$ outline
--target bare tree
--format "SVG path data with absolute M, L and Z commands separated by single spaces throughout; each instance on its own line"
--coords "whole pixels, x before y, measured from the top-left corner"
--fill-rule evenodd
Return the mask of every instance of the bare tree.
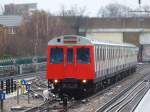
M 64 34 L 65 30 L 67 33 L 69 29 L 66 24 L 62 18 L 58 16 L 54 16 L 51 14 L 44 11 L 34 11 L 32 15 L 24 17 L 22 24 L 17 31 L 17 36 L 16 43 L 18 51 L 17 54 L 18 55 L 22 56 L 23 54 L 24 56 L 31 55 L 46 55 L 47 49 L 47 44 L 50 39 L 56 36 Z
M 124 17 L 128 16 L 128 11 L 129 11 L 132 9 L 128 7 L 117 3 L 113 3 L 111 4 L 110 4 L 102 8 L 100 8 L 100 10 L 98 12 L 98 16 L 103 17 Z
M 150 15 L 150 6 L 146 5 L 146 6 L 139 7 L 132 9 L 134 8 L 127 7 L 127 6 L 116 3 L 112 3 L 104 7 L 100 8 L 97 15 L 100 17 L 140 17 L 138 16 L 146 17 Z
M 8 33 L 6 33 L 6 31 L 2 33 L 0 31 L 0 36 L 4 37 L 2 38 L 0 38 L 0 46 L 1 53 L 0 55 L 6 54 L 10 54 L 14 56 L 32 56 L 36 54 L 37 55 L 46 55 L 47 51 L 47 44 L 50 39 L 57 36 L 65 34 L 79 34 L 79 30 L 81 26 L 86 24 L 87 22 L 87 17 L 84 16 L 85 10 L 85 8 L 79 8 L 75 6 L 68 10 L 64 9 L 63 9 L 59 16 L 55 16 L 47 12 L 41 10 L 37 10 L 35 11 L 30 15 L 24 15 L 24 18 L 22 24 L 17 28 L 16 35 L 13 36 L 13 38 L 9 38 L 13 35 L 8 35 Z M 2 40 L 3 42 L 3 44 L 1 44 Z M 6 37 L 8 37 L 7 38 L 3 38 Z
M 68 24 L 71 29 L 72 27 L 72 29 L 73 32 L 71 33 L 75 32 L 73 33 L 78 35 L 79 34 L 79 30 L 82 25 L 86 25 L 87 23 L 88 17 L 86 16 L 85 15 L 86 8 L 84 7 L 82 8 L 76 6 L 76 5 L 74 6 L 73 6 L 69 9 L 65 9 L 65 7 L 63 6 L 60 12 L 60 16 L 63 18 L 64 22 Z

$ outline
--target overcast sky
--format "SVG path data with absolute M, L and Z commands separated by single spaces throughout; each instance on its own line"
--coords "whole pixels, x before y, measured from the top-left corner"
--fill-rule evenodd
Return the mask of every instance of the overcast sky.
M 1 7 L 5 5 L 3 4 L 16 3 L 36 3 L 38 4 L 38 8 L 41 9 L 45 9 L 43 10 L 49 11 L 53 13 L 55 13 L 59 11 L 61 6 L 65 5 L 65 8 L 68 8 L 74 5 L 77 5 L 79 7 L 86 7 L 86 13 L 91 16 L 96 16 L 97 13 L 101 6 L 102 7 L 103 7 L 109 4 L 110 3 L 118 3 L 129 6 L 129 7 L 134 8 L 138 7 L 138 0 L 0 0 L 0 3 Z M 140 0 L 142 1 L 142 5 L 149 5 L 150 7 L 150 0 Z

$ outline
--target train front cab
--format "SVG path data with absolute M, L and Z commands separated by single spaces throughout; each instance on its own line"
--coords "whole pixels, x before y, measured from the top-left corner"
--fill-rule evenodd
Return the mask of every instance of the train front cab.
M 49 82 L 53 83 L 54 87 L 53 92 L 56 93 L 65 93 L 73 96 L 77 96 L 77 94 L 80 94 L 88 91 L 93 87 L 91 87 L 93 82 L 92 82 L 94 78 L 94 65 L 93 54 L 94 54 L 93 50 L 93 46 L 49 46 L 48 49 L 48 56 L 47 73 L 47 79 L 49 79 Z

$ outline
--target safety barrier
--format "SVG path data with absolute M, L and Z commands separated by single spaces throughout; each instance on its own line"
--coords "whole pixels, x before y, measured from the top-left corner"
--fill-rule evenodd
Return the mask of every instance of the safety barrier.
M 9 76 L 7 75 L 21 74 L 31 73 L 39 71 L 45 71 L 46 69 L 46 62 L 42 62 L 40 63 L 32 64 L 34 63 L 29 64 L 26 64 L 14 65 L 0 66 L 0 76 L 4 75 L 7 76 L 5 75 Z
M 19 64 L 29 64 L 37 62 L 36 63 L 46 62 L 47 58 L 44 56 L 38 56 L 36 57 L 28 57 L 14 58 L 9 58 L 5 59 L 5 58 L 0 59 L 0 66 L 4 66 L 17 64 L 21 65 Z

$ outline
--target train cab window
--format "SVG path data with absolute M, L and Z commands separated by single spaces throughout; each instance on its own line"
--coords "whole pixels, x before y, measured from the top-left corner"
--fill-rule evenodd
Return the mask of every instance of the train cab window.
M 50 63 L 54 64 L 58 64 L 63 63 L 64 59 L 64 57 L 63 48 L 51 48 L 50 55 Z
M 90 49 L 88 48 L 77 48 L 77 63 L 83 64 L 87 64 L 90 63 Z
M 73 48 L 68 48 L 67 51 L 67 62 L 68 64 L 72 64 L 73 62 Z

